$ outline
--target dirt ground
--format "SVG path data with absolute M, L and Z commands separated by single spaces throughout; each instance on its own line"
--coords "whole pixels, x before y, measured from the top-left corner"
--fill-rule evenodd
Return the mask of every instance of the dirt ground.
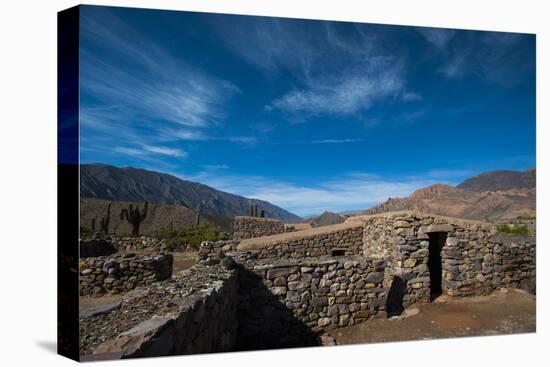
M 390 319 L 380 319 L 370 320 L 364 323 L 343 328 L 332 331 L 328 335 L 334 338 L 337 345 L 348 344 L 357 344 L 414 340 L 421 340 L 469 336 L 480 336 L 536 332 L 536 306 L 535 297 L 522 291 L 509 290 L 502 292 L 497 291 L 488 296 L 457 299 L 441 296 L 432 303 L 416 305 L 406 310 L 405 315 Z
M 198 262 L 198 256 L 196 252 L 170 252 L 173 256 L 173 273 L 176 273 L 180 271 L 185 270 L 191 267 Z M 92 297 L 84 296 L 80 297 L 79 304 L 79 309 L 81 310 L 100 305 L 112 303 L 120 301 L 123 295 L 104 295 L 101 297 L 94 298 Z

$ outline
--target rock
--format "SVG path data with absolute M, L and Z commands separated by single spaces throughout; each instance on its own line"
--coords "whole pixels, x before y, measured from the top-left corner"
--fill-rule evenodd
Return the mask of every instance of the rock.
M 368 318 L 370 315 L 370 311 L 368 310 L 360 310 L 362 311 L 358 311 L 354 313 L 353 312 L 353 317 L 356 318 Z
M 88 318 L 92 317 L 109 313 L 119 308 L 121 304 L 120 300 L 116 302 L 100 305 L 82 310 L 79 313 L 79 317 L 82 318 Z
M 384 273 L 382 272 L 373 272 L 371 273 L 370 273 L 366 276 L 365 281 L 368 283 L 381 283 L 384 278 Z
M 271 293 L 276 296 L 285 295 L 287 292 L 287 288 L 283 286 L 278 286 L 270 288 Z
M 227 269 L 233 269 L 237 267 L 237 263 L 234 261 L 232 257 L 228 256 L 224 256 L 221 261 L 222 265 Z
M 267 279 L 274 279 L 280 277 L 285 277 L 297 271 L 297 267 L 284 267 L 280 268 L 277 268 L 271 269 L 267 271 Z
M 411 226 L 411 225 L 408 221 L 402 220 L 398 220 L 394 222 L 393 227 L 396 228 L 410 228 Z
M 275 278 L 274 283 L 275 286 L 286 286 L 287 284 L 286 278 L 284 277 L 277 277 L 279 278 Z
M 410 258 L 403 261 L 403 267 L 408 268 L 412 268 L 416 265 L 417 259 L 413 258 Z
M 311 306 L 316 307 L 323 307 L 328 305 L 328 298 L 323 296 L 323 297 L 312 298 L 310 301 Z

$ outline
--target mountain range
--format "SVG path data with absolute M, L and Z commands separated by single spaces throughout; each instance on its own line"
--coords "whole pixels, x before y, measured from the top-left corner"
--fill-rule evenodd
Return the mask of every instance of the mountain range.
M 404 198 L 392 198 L 361 213 L 362 214 L 372 214 L 392 211 L 415 210 L 448 216 L 479 220 L 500 221 L 525 216 L 534 217 L 536 212 L 536 169 L 531 169 L 522 172 L 516 171 L 490 171 L 468 179 L 456 186 L 438 184 L 417 190 L 409 196 Z
M 263 210 L 266 216 L 286 222 L 299 221 L 300 217 L 266 201 L 239 196 L 221 191 L 200 183 L 184 180 L 168 174 L 138 168 L 126 167 L 118 167 L 102 164 L 81 164 L 80 169 L 80 194 L 81 198 L 101 199 L 111 201 L 134 202 L 144 202 L 173 205 L 180 205 L 197 212 L 219 217 L 232 218 L 239 215 L 248 215 L 250 205 L 258 205 L 258 211 Z

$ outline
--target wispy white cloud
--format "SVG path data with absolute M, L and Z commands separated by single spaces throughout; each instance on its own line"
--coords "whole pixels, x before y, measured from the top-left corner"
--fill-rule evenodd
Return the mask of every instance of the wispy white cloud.
M 179 149 L 161 146 L 144 145 L 139 147 L 129 147 L 119 146 L 112 148 L 113 151 L 121 154 L 137 158 L 142 158 L 148 160 L 152 155 L 156 155 L 167 156 L 178 158 L 183 158 L 187 157 L 187 153 Z
M 422 27 L 418 27 L 417 30 L 427 41 L 435 46 L 439 50 L 443 52 L 447 52 L 447 48 L 449 43 L 455 34 L 455 31 L 450 29 L 436 28 Z
M 150 152 L 156 154 L 165 155 L 180 158 L 186 157 L 187 153 L 179 149 L 166 147 L 158 146 L 156 146 L 144 145 L 143 148 L 145 151 Z
M 209 185 L 218 189 L 247 197 L 262 199 L 284 208 L 299 215 L 307 215 L 319 213 L 328 210 L 337 212 L 342 211 L 366 209 L 386 200 L 390 197 L 401 197 L 408 196 L 417 189 L 437 183 L 454 183 L 453 179 L 457 178 L 461 172 L 454 172 L 450 170 L 435 170 L 431 172 L 397 178 L 390 178 L 374 174 L 357 172 L 353 173 L 343 174 L 340 178 L 330 179 L 312 186 L 306 186 L 287 181 L 259 176 L 232 175 L 227 172 L 220 173 L 213 170 L 207 170 L 195 175 L 188 175 L 180 176 L 185 179 L 196 181 Z
M 525 72 L 534 66 L 525 62 L 528 50 L 523 47 L 518 47 L 519 42 L 525 39 L 526 35 L 502 32 L 491 32 L 459 31 L 447 29 L 431 28 L 415 28 L 437 52 L 430 52 L 431 57 L 439 58 L 443 61 L 435 71 L 448 79 L 462 79 L 468 75 L 480 77 L 495 83 L 503 85 L 513 85 L 520 81 Z
M 376 102 L 388 98 L 397 97 L 403 92 L 404 80 L 400 77 L 395 65 L 390 59 L 378 58 L 373 58 L 354 70 L 346 70 L 340 74 L 326 77 L 322 76 L 309 80 L 305 88 L 295 89 L 272 102 L 273 106 L 288 113 L 311 115 L 334 114 L 351 114 L 368 109 Z
M 339 144 L 350 143 L 359 142 L 362 140 L 360 139 L 355 139 L 347 138 L 345 139 L 330 139 L 312 140 L 311 143 L 314 144 Z
M 146 33 L 129 25 L 111 11 L 106 9 L 89 17 L 85 11 L 81 18 L 81 40 L 80 63 L 82 95 L 80 117 L 83 135 L 107 146 L 117 146 L 122 141 L 137 141 L 144 145 L 139 148 L 120 148 L 119 153 L 143 157 L 145 152 L 177 158 L 188 155 L 180 149 L 158 149 L 163 143 L 173 140 L 207 140 L 211 138 L 204 130 L 220 125 L 226 117 L 227 102 L 233 95 L 240 93 L 239 88 L 230 82 L 210 75 L 199 68 L 194 67 L 151 40 Z
M 390 54 L 383 46 L 383 42 L 375 32 L 368 33 L 350 24 L 326 22 L 309 22 L 289 20 L 244 18 L 233 24 L 229 33 L 221 19 L 217 22 L 220 35 L 224 39 L 229 48 L 248 62 L 266 73 L 268 77 L 280 73 L 290 73 L 295 80 L 295 86 L 264 107 L 266 111 L 279 110 L 300 119 L 321 115 L 348 115 L 367 110 L 375 103 L 384 101 L 405 102 L 417 100 L 420 96 L 407 90 L 403 71 L 404 67 L 403 56 Z

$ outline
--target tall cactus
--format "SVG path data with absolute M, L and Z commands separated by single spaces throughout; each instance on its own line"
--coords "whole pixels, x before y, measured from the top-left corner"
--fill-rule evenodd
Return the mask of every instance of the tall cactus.
M 148 208 L 148 202 L 145 202 L 142 212 L 137 204 L 135 208 L 130 204 L 128 209 L 122 209 L 120 215 L 120 220 L 126 219 L 132 226 L 132 236 L 139 237 L 140 224 L 146 219 Z
M 92 232 L 95 232 L 96 224 L 96 218 L 94 218 L 96 217 L 92 218 L 91 225 Z
M 197 213 L 195 216 L 195 227 L 199 227 L 200 225 L 200 214 Z
M 111 210 L 111 203 L 108 203 L 107 209 L 107 213 L 106 217 L 102 217 L 100 220 L 100 231 L 104 232 L 107 236 L 109 233 L 110 214 Z

